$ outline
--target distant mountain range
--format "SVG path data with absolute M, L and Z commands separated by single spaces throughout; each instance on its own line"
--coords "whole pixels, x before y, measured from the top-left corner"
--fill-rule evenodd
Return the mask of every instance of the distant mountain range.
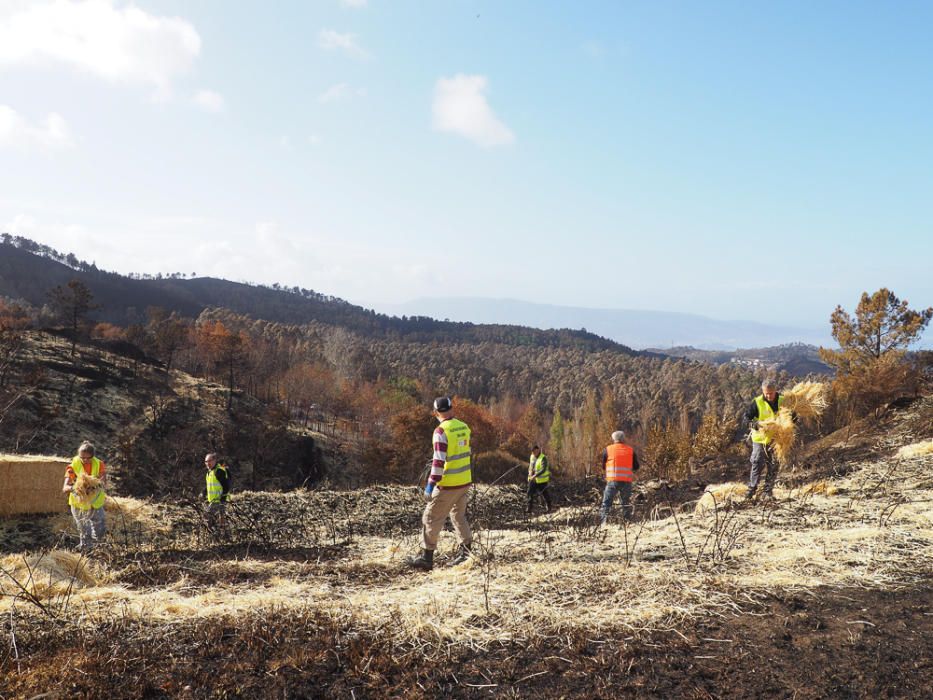
M 665 354 L 668 348 L 687 346 L 702 350 L 724 351 L 799 343 L 831 345 L 828 330 L 778 326 L 748 321 L 723 321 L 688 313 L 567 307 L 507 299 L 462 298 L 421 299 L 403 304 L 373 304 L 373 310 L 307 289 L 252 285 L 211 278 L 188 278 L 177 273 L 152 277 L 109 272 L 25 238 L 2 234 L 0 241 L 0 296 L 24 300 L 39 308 L 48 301 L 48 289 L 76 278 L 88 285 L 99 308 L 90 315 L 96 319 L 124 325 L 144 321 L 147 307 L 156 306 L 194 318 L 209 307 L 222 307 L 257 318 L 295 324 L 317 321 L 353 330 L 370 337 L 392 335 L 427 341 L 457 340 L 468 342 L 492 340 L 520 345 L 571 346 L 631 352 L 631 348 L 654 348 Z
M 729 351 L 741 348 L 755 348 L 793 343 L 832 345 L 828 321 L 825 329 L 781 326 L 741 320 L 725 321 L 687 313 L 615 309 L 600 309 L 551 305 L 517 300 L 461 297 L 457 298 L 423 298 L 400 304 L 372 304 L 377 311 L 398 316 L 427 316 L 432 318 L 495 324 L 516 324 L 542 329 L 562 328 L 585 329 L 589 332 L 638 349 L 653 348 L 665 353 L 664 347 L 688 346 L 699 349 Z
M 91 318 L 124 326 L 145 322 L 149 306 L 195 318 L 208 308 L 222 308 L 257 319 L 292 324 L 318 322 L 345 329 L 370 338 L 401 338 L 417 342 L 500 342 L 507 345 L 616 351 L 627 355 L 640 354 L 621 344 L 581 330 L 547 330 L 509 325 L 440 321 L 425 317 L 407 316 L 403 319 L 381 314 L 335 297 L 296 287 L 260 286 L 213 278 L 187 278 L 179 273 L 151 276 L 127 275 L 102 270 L 77 258 L 74 254 L 62 254 L 47 246 L 22 237 L 0 234 L 0 298 L 5 297 L 41 308 L 49 301 L 49 290 L 77 278 L 90 289 L 96 309 L 89 314 Z

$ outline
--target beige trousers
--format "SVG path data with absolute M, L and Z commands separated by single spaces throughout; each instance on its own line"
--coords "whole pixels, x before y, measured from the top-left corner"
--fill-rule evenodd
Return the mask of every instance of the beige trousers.
M 449 513 L 454 528 L 461 543 L 468 546 L 472 543 L 472 533 L 466 515 L 470 486 L 451 489 L 445 489 L 435 488 L 431 498 L 424 511 L 422 519 L 423 526 L 422 537 L 422 545 L 423 549 L 432 551 L 436 549 L 439 536 Z

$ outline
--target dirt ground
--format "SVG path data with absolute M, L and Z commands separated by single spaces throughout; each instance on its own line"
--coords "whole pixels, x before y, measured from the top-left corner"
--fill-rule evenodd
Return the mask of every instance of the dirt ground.
M 3 697 L 28 697 L 50 691 L 49 698 L 142 697 L 307 697 L 311 698 L 562 697 L 597 698 L 631 697 L 670 698 L 921 698 L 928 693 L 933 674 L 933 587 L 897 591 L 825 590 L 807 594 L 771 597 L 738 616 L 708 619 L 674 632 L 589 639 L 581 635 L 543 637 L 530 644 L 501 643 L 474 649 L 453 646 L 430 657 L 413 648 L 399 648 L 388 638 L 360 633 L 306 610 L 155 626 L 116 620 L 94 629 L 61 625 L 24 627 L 16 640 L 29 672 L 6 673 L 0 687 Z M 17 665 L 7 660 L 8 672 Z

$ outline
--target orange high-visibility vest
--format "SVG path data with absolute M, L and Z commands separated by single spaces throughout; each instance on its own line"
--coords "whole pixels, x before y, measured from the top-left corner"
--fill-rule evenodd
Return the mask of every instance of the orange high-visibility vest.
M 634 451 L 630 446 L 620 443 L 614 443 L 606 447 L 608 457 L 606 464 L 606 480 L 616 482 L 633 482 L 633 459 Z

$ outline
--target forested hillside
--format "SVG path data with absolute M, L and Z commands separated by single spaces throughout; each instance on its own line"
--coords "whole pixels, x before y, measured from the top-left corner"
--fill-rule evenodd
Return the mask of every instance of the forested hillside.
M 383 337 L 401 336 L 409 339 L 472 342 L 496 341 L 514 345 L 534 345 L 612 350 L 634 354 L 630 348 L 581 330 L 545 331 L 517 326 L 446 322 L 424 317 L 390 317 L 349 303 L 341 299 L 298 287 L 262 286 L 211 278 L 199 278 L 193 273 L 175 273 L 154 276 L 125 275 L 104 271 L 77 258 L 73 253 L 63 254 L 49 247 L 21 237 L 3 233 L 0 237 L 0 296 L 23 301 L 39 309 L 48 304 L 50 289 L 76 279 L 89 289 L 97 305 L 90 313 L 91 318 L 123 326 L 145 322 L 147 308 L 156 307 L 187 317 L 195 318 L 206 308 L 221 307 L 256 318 L 289 323 L 323 322 L 368 336 Z

